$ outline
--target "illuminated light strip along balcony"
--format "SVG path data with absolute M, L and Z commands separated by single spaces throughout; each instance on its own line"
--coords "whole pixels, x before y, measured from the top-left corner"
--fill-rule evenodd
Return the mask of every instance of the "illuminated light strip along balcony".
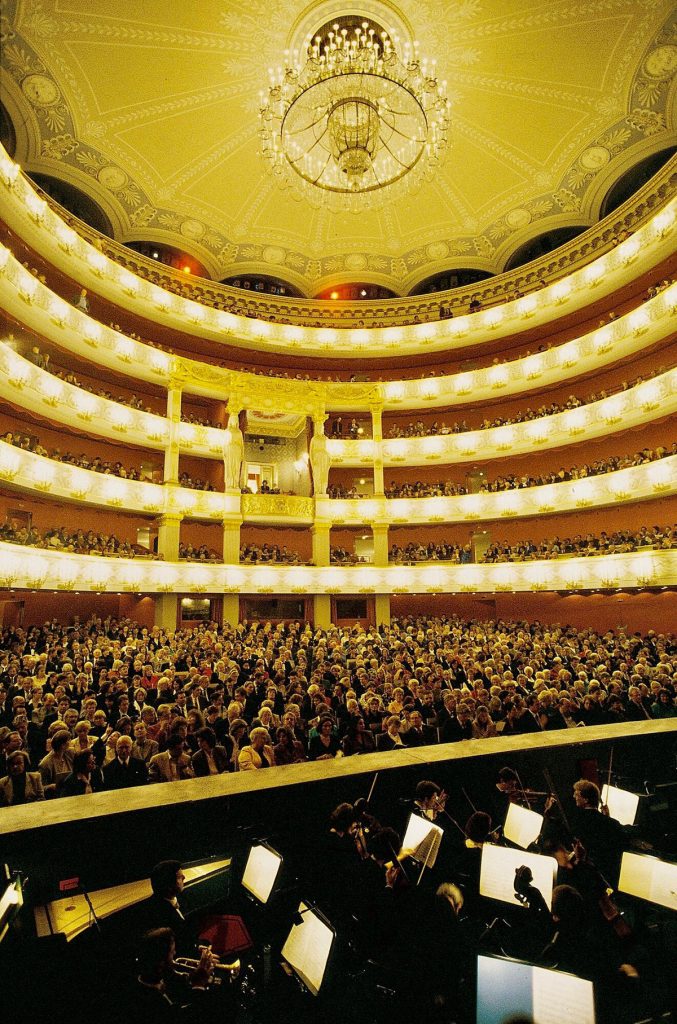
M 671 232 L 677 219 L 677 199 L 668 203 L 623 243 L 580 269 L 536 292 L 467 317 L 437 322 L 430 337 L 430 324 L 408 325 L 395 328 L 374 328 L 369 330 L 337 329 L 341 346 L 328 346 L 321 339 L 322 328 L 279 325 L 207 307 L 159 287 L 125 269 L 78 235 L 46 204 L 4 149 L 0 148 L 0 187 L 4 193 L 5 220 L 15 233 L 50 262 L 90 289 L 122 307 L 162 324 L 188 331 L 217 342 L 248 348 L 255 342 L 258 350 L 312 356 L 366 358 L 394 349 L 398 355 L 450 351 L 501 337 L 507 337 L 587 306 L 591 290 L 596 288 L 598 299 L 632 280 L 641 253 L 643 272 L 672 254 Z
M 673 369 L 624 391 L 577 408 L 522 422 L 452 434 L 404 438 L 388 438 L 381 442 L 328 439 L 327 447 L 334 466 L 357 467 L 370 466 L 379 452 L 385 467 L 441 466 L 491 460 L 564 446 L 576 441 L 610 435 L 677 412 L 677 369 Z
M 446 497 L 388 499 L 374 498 L 348 500 L 315 498 L 315 511 L 318 520 L 336 524 L 359 525 L 378 523 L 396 525 L 485 521 L 581 510 L 586 508 L 633 503 L 677 493 L 677 456 L 670 456 L 651 463 L 579 480 L 506 491 Z M 268 496 L 228 495 L 142 481 L 132 481 L 59 462 L 0 441 L 0 484 L 21 491 L 97 507 L 116 508 L 145 515 L 173 514 L 196 520 L 219 521 L 244 514 L 245 521 L 288 522 L 308 525 L 312 520 L 312 499 L 281 495 L 283 512 L 276 514 L 268 508 Z
M 578 591 L 677 586 L 677 551 L 641 550 L 625 554 L 528 562 L 450 566 L 438 564 L 379 567 L 224 566 L 189 563 L 170 563 L 61 553 L 0 543 L 0 588 L 117 593 L 282 594 L 390 594 L 401 590 L 404 583 L 409 593 L 475 593 L 547 591 Z
M 673 328 L 677 299 L 677 282 L 618 320 L 545 352 L 477 370 L 425 380 L 394 381 L 370 385 L 309 382 L 291 392 L 302 408 L 316 407 L 319 396 L 325 395 L 327 409 L 364 409 L 381 399 L 384 409 L 434 408 L 467 404 L 470 396 L 476 401 L 524 393 L 569 380 L 586 372 L 595 371 L 658 342 Z M 60 347 L 83 358 L 107 366 L 124 375 L 168 386 L 178 366 L 186 391 L 224 397 L 232 387 L 242 393 L 244 404 L 256 407 L 261 399 L 270 402 L 270 378 L 233 371 L 222 371 L 190 359 L 176 359 L 99 324 L 83 312 L 68 305 L 35 278 L 4 247 L 0 246 L 0 302 L 17 320 Z M 280 382 L 281 394 L 285 394 L 284 382 Z
M 661 418 L 677 410 L 677 368 L 587 406 L 521 423 L 457 434 L 389 439 L 382 442 L 328 439 L 328 450 L 336 466 L 369 466 L 380 451 L 386 466 L 416 466 L 433 462 L 439 466 L 504 457 L 539 448 L 545 450 L 602 435 L 606 436 Z M 168 443 L 169 426 L 167 418 L 133 409 L 108 399 L 100 398 L 39 368 L 12 350 L 7 343 L 0 343 L 0 395 L 12 404 L 94 435 L 162 451 Z M 224 430 L 181 423 L 179 435 L 179 450 L 200 457 L 220 460 L 223 456 Z
M 316 498 L 316 518 L 320 521 L 349 526 L 379 523 L 394 525 L 477 522 L 584 510 L 590 508 L 624 504 L 666 496 L 677 492 L 677 456 L 670 456 L 652 463 L 577 480 L 502 491 L 445 497 L 341 499 Z

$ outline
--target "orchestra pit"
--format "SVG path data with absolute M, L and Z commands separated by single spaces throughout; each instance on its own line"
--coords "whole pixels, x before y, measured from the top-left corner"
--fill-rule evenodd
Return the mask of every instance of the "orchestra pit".
M 202 0 L 198 3 L 3 0 L 0 36 L 0 994 L 6 1024 L 172 1024 L 675 1024 L 674 952 L 677 944 L 677 280 L 677 13 L 671 0 L 364 0 Z

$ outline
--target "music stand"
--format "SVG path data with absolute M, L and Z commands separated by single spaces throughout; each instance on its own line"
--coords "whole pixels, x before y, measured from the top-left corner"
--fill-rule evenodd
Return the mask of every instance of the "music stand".
M 594 991 L 592 982 L 566 973 L 496 956 L 479 955 L 477 975 L 477 1003 L 476 1018 L 477 1024 L 504 1024 L 509 1020 L 523 1018 L 537 1024 L 595 1024 Z
M 319 910 L 302 901 L 299 905 L 297 916 L 302 920 L 293 924 L 282 949 L 281 954 L 300 982 L 313 996 L 317 996 L 322 985 L 335 936 L 335 931 Z
M 508 840 L 516 845 L 525 849 L 534 842 L 540 834 L 543 823 L 543 815 L 517 804 L 511 803 L 508 808 L 502 835 Z
M 552 903 L 552 894 L 557 871 L 557 861 L 551 857 L 485 843 L 482 847 L 479 893 L 483 896 L 515 906 L 525 906 L 517 899 L 514 888 L 515 871 L 523 865 L 530 868 L 533 878 L 533 886 L 540 891 L 546 904 L 550 910 Z
M 608 807 L 610 817 L 618 820 L 621 825 L 634 825 L 640 800 L 639 795 L 611 785 L 603 784 L 601 792 L 602 803 Z
M 677 912 L 677 864 L 672 864 L 650 856 L 624 852 L 622 856 L 620 875 L 618 885 L 619 891 L 673 910 Z
M 253 844 L 250 849 L 242 877 L 242 887 L 260 903 L 265 905 L 271 896 L 283 862 L 282 856 L 266 843 Z

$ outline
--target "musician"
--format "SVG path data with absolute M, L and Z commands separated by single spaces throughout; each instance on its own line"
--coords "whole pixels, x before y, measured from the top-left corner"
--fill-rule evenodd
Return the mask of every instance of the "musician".
M 613 943 L 599 941 L 599 937 L 590 935 L 587 927 L 585 903 L 580 893 L 571 885 L 562 884 L 555 887 L 552 896 L 552 918 L 556 931 L 539 957 L 540 963 L 597 982 L 608 979 L 613 972 L 634 980 L 639 976 L 635 966 L 616 956 Z
M 146 1024 L 157 1024 L 179 1020 L 191 1024 L 203 1021 L 210 1002 L 209 984 L 214 972 L 214 958 L 206 948 L 188 976 L 177 976 L 174 966 L 176 943 L 174 934 L 170 927 L 159 927 L 146 932 L 140 941 L 137 982 L 133 995 L 134 1005 L 127 1019 L 142 1021 Z
M 573 785 L 573 795 L 576 808 L 571 817 L 571 828 L 587 851 L 589 857 L 603 875 L 614 885 L 618 882 L 621 857 L 626 844 L 623 829 L 619 822 L 609 816 L 608 808 L 602 807 L 599 788 L 594 783 L 581 778 Z
M 415 798 L 412 813 L 435 822 L 445 807 L 447 795 L 441 787 L 430 780 L 422 780 L 416 785 Z
M 182 954 L 191 953 L 195 941 L 188 922 L 181 908 L 180 899 L 184 889 L 186 875 L 179 860 L 164 860 L 155 865 L 151 872 L 150 881 L 153 895 L 141 904 L 141 917 L 144 932 L 149 929 L 171 929 L 175 942 Z

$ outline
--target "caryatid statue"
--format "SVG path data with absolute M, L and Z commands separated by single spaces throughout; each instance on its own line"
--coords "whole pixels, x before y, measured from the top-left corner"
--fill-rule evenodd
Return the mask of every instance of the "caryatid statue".
M 331 459 L 327 449 L 327 440 L 323 430 L 323 423 L 318 431 L 317 422 L 310 442 L 309 451 L 310 462 L 313 476 L 314 495 L 326 495 Z
M 224 463 L 224 481 L 226 490 L 240 490 L 242 466 L 244 455 L 244 441 L 242 432 L 239 426 L 239 418 L 237 414 L 231 412 L 228 422 L 228 426 L 225 432 L 223 453 Z

